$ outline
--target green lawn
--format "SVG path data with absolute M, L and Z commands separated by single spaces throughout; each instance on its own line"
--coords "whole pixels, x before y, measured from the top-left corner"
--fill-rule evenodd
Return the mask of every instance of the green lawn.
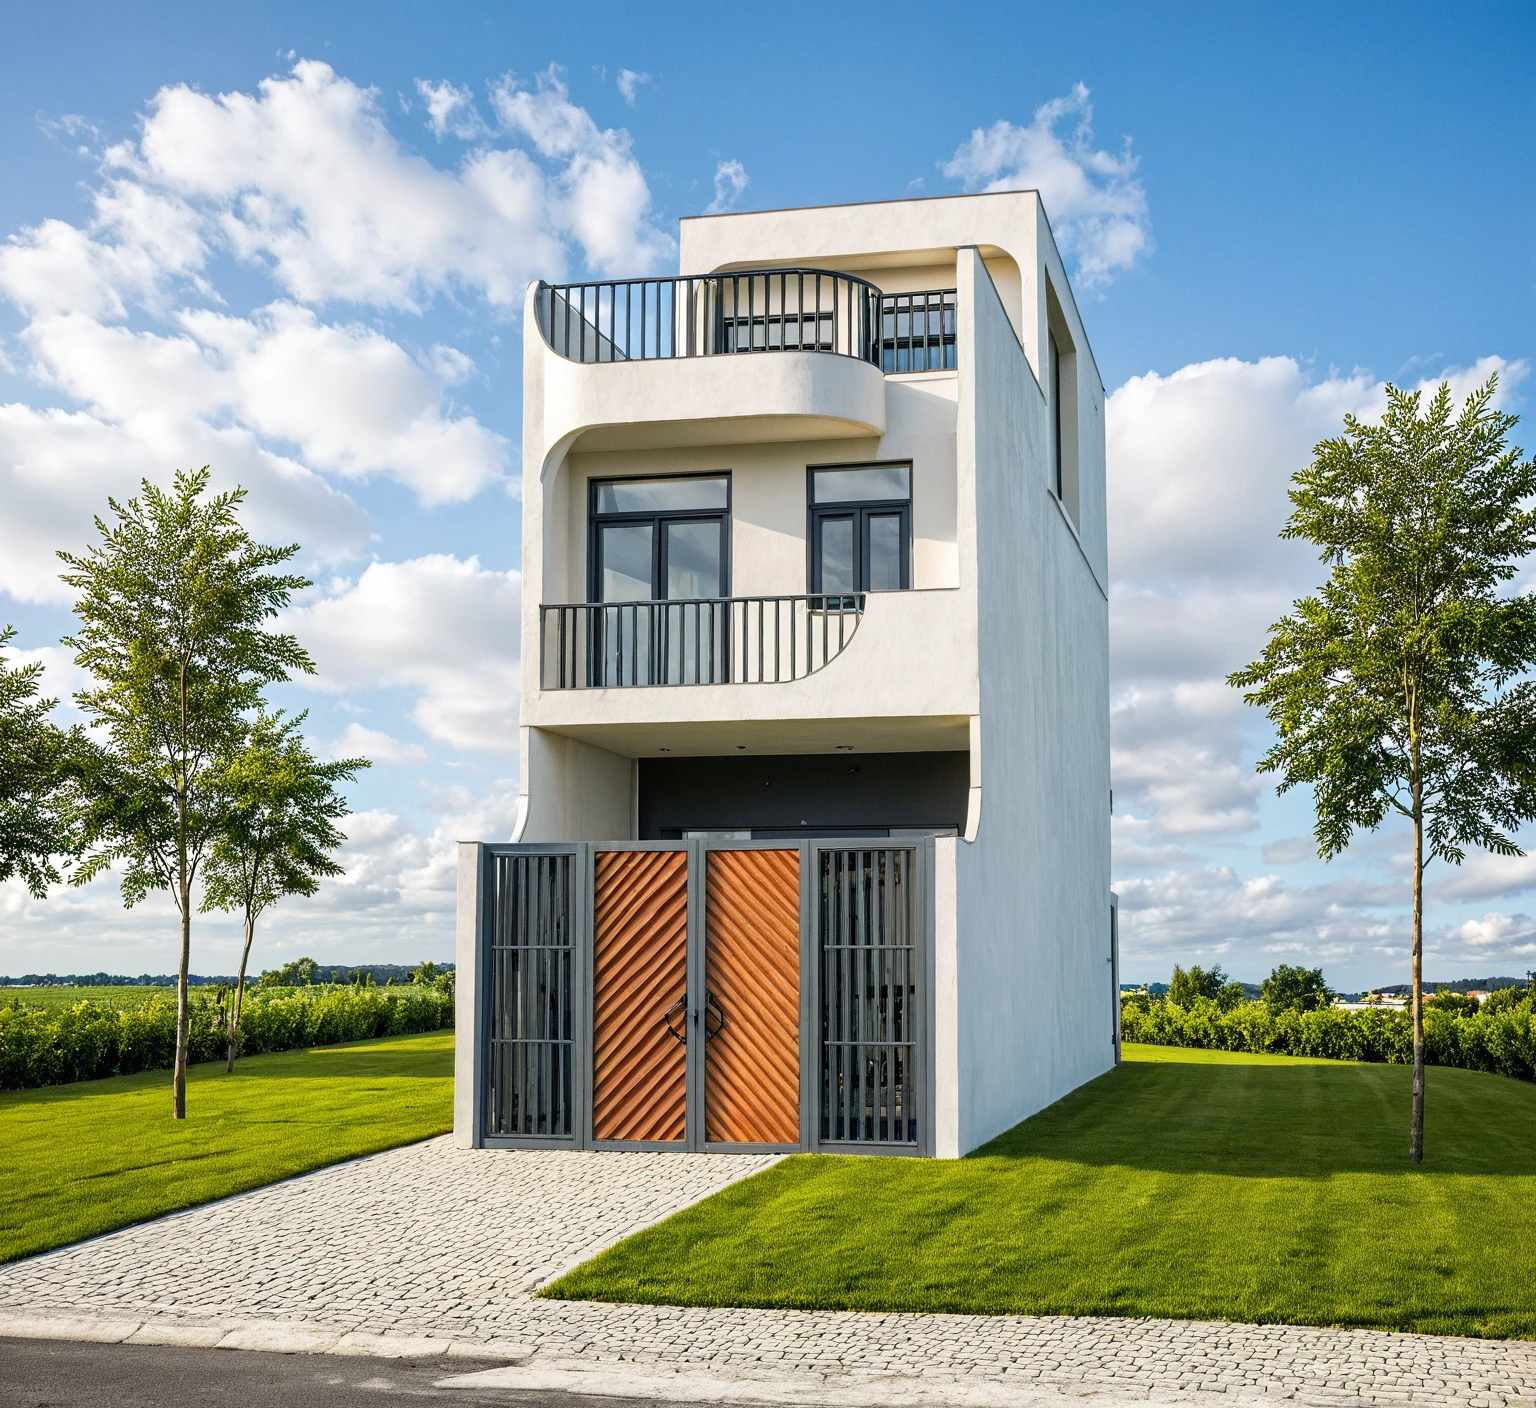
M 171 1120 L 171 1077 L 166 1070 L 0 1095 L 0 1263 L 189 1206 L 214 1200 L 318 1167 L 440 1134 L 451 1127 L 453 1039 L 451 1030 L 241 1059 L 231 1077 L 219 1062 L 190 1067 L 186 1122 Z
M 11 987 L 0 989 L 0 1007 L 14 1003 L 23 1007 L 54 1010 L 73 1006 L 83 1000 L 119 1007 L 138 1006 L 156 996 L 164 996 L 174 1001 L 176 991 L 174 987 L 131 986 L 74 987 Z M 191 993 L 197 993 L 202 989 L 192 988 Z
M 1425 1164 L 1416 1171 L 1406 1161 L 1410 1074 L 1407 1068 L 1152 1047 L 1127 1047 L 1123 1064 L 960 1162 L 800 1155 L 642 1233 L 571 1272 L 546 1292 L 556 1297 L 694 1305 L 1142 1316 L 1349 1325 L 1500 1337 L 1536 1337 L 1536 1085 L 1456 1069 L 1432 1068 L 1428 1075 Z

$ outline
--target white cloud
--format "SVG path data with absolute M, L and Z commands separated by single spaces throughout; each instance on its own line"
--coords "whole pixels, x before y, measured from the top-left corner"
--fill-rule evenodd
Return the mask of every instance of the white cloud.
M 323 745 L 318 750 L 324 758 L 333 760 L 354 757 L 364 757 L 375 763 L 394 764 L 421 764 L 429 761 L 429 753 L 418 745 L 404 742 L 380 730 L 369 728 L 354 721 L 349 724 L 338 737 Z
M 15 403 L 0 406 L 0 575 L 0 589 L 25 602 L 68 603 L 72 594 L 58 579 L 57 548 L 78 551 L 94 540 L 93 515 L 106 512 L 108 495 L 131 497 L 142 477 L 167 485 L 175 469 L 210 465 L 217 490 L 242 484 L 250 491 L 243 520 L 254 536 L 266 541 L 301 541 L 309 568 L 353 556 L 367 543 L 371 531 L 365 513 L 306 466 L 262 447 L 249 430 L 145 410 L 120 426 L 90 413 L 37 408 Z
M 282 622 L 310 651 L 319 673 L 301 682 L 336 694 L 402 688 L 418 696 L 411 717 L 429 736 L 457 748 L 516 755 L 518 744 L 518 666 L 520 574 L 484 570 L 477 560 L 433 555 L 405 561 L 372 563 L 357 579 L 336 584 L 329 594 L 289 611 Z
M 617 76 L 616 85 L 625 102 L 632 107 L 635 106 L 638 91 L 641 86 L 650 84 L 652 80 L 650 73 L 639 73 L 623 67 Z
M 1146 191 L 1135 174 L 1140 160 L 1132 155 L 1127 137 L 1119 155 L 1094 147 L 1089 90 L 1079 82 L 1069 95 L 1041 104 L 1027 128 L 1001 119 L 988 128 L 976 128 L 942 169 L 947 177 L 962 181 L 968 189 L 991 191 L 1038 189 L 1062 252 L 1076 260 L 1075 279 L 1085 288 L 1100 286 L 1131 267 L 1153 247 Z M 1064 119 L 1076 121 L 1065 137 L 1057 131 Z
M 411 309 L 434 295 L 462 288 L 504 308 L 516 308 L 529 278 L 559 276 L 572 244 L 581 246 L 588 262 L 607 273 L 628 258 L 634 272 L 647 272 L 673 249 L 670 240 L 650 223 L 650 192 L 623 130 L 600 131 L 552 73 L 542 77 L 534 95 L 503 79 L 492 96 L 505 131 L 532 137 L 539 156 L 556 164 L 550 172 L 522 148 L 476 145 L 452 171 L 403 150 L 386 126 L 376 93 L 339 76 L 326 64 L 304 59 L 287 76 L 265 79 L 256 93 L 203 94 L 185 85 L 167 86 L 153 97 L 137 139 L 109 149 L 106 165 L 115 178 L 180 201 L 197 213 L 202 240 L 223 242 L 240 258 L 264 262 L 290 295 L 305 303 L 339 299 Z M 473 106 L 463 88 L 426 84 L 429 122 L 461 135 L 472 123 Z
M 457 85 L 447 80 L 434 84 L 419 78 L 415 85 L 427 108 L 429 129 L 439 140 L 450 134 L 462 140 L 473 140 L 490 135 L 489 130 L 477 111 L 471 91 L 465 86 Z
M 601 274 L 648 273 L 675 254 L 676 242 L 650 222 L 650 193 L 642 171 L 633 155 L 630 135 L 623 129 L 600 129 L 585 110 L 570 102 L 568 89 L 557 67 L 553 66 L 538 76 L 534 90 L 525 89 L 509 76 L 492 87 L 492 104 L 505 131 L 528 137 L 542 157 L 566 163 L 554 182 L 551 208 L 560 224 L 571 231 L 584 248 L 588 262 Z
M 705 214 L 723 213 L 731 209 L 750 183 L 750 179 L 742 163 L 734 158 L 717 162 L 714 178 L 715 198 L 706 209 Z

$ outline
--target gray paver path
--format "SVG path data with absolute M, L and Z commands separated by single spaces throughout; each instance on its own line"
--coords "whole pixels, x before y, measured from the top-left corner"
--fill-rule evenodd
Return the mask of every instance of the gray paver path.
M 805 1402 L 1042 1403 L 1078 1399 L 1241 1403 L 1271 1401 L 1536 1406 L 1536 1344 L 1450 1339 L 1361 1331 L 1146 1320 L 876 1314 L 626 1306 L 536 1300 L 532 1290 L 605 1245 L 776 1161 L 767 1156 L 549 1151 L 463 1151 L 442 1138 L 349 1163 L 0 1268 L 0 1333 L 241 1347 L 500 1357 L 520 1366 L 496 1371 L 510 1385 Z

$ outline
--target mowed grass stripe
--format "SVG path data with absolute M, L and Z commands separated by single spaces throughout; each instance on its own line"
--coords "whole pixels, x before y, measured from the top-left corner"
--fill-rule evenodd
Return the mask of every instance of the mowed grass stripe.
M 447 1132 L 452 1124 L 453 1034 L 452 1030 L 244 1058 L 231 1077 L 219 1062 L 190 1067 L 187 1121 L 171 1120 L 171 1073 L 165 1071 L 0 1094 L 0 1261 L 8 1261 L 332 1164 Z
M 672 1304 L 903 1311 L 1154 1316 L 1377 1327 L 1435 1333 L 1536 1337 L 1536 1086 L 1472 1072 L 1435 1068 L 1429 1072 L 1425 1165 L 1416 1171 L 1406 1161 L 1410 1074 L 1405 1068 L 1162 1048 L 1127 1048 L 1127 1061 L 961 1162 L 800 1156 L 628 1240 L 570 1273 L 546 1292 L 557 1297 Z

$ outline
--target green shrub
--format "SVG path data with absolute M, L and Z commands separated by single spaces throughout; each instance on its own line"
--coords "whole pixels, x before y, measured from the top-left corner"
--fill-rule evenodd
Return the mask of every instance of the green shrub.
M 36 1087 L 171 1067 L 174 1058 L 176 1008 L 173 1000 L 159 995 L 147 1003 L 122 1008 L 86 999 L 63 1009 L 28 1008 L 15 1002 L 0 1008 L 0 1090 Z M 255 1054 L 448 1028 L 454 1025 L 454 989 L 451 974 L 430 982 L 390 988 L 321 986 L 261 988 L 247 991 L 240 1022 L 239 1051 Z M 233 995 L 229 989 L 191 993 L 189 1004 L 189 1059 L 195 1063 L 225 1058 L 227 1015 Z
M 1277 1008 L 1261 1000 L 1246 1002 L 1226 1009 L 1214 998 L 1196 998 L 1186 1005 L 1129 993 L 1121 1004 L 1122 1039 L 1146 1044 L 1268 1053 L 1406 1065 L 1412 1062 L 1412 1019 L 1405 1009 Z M 1425 1006 L 1425 1033 L 1428 1062 L 1536 1081 L 1536 996 L 1529 988 L 1513 1000 L 1476 1007 Z

